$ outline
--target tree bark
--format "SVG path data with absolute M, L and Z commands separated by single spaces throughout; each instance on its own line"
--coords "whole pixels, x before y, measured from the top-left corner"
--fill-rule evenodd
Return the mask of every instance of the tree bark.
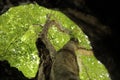
M 58 51 L 55 50 L 55 49 L 48 38 L 47 39 L 47 34 L 50 27 L 52 27 L 52 25 L 55 25 L 58 29 L 62 29 L 62 31 L 67 32 L 69 31 L 64 30 L 66 31 L 64 31 L 61 26 L 54 21 L 55 20 L 50 20 L 51 15 L 47 15 L 47 19 L 42 31 L 40 34 L 40 35 L 36 42 L 36 45 L 39 52 L 40 59 L 40 63 L 39 70 L 37 76 L 38 80 L 80 80 L 79 77 L 79 69 L 77 60 L 75 52 L 76 48 L 77 50 L 78 45 L 78 41 L 74 41 L 77 39 L 72 39 L 66 44 L 65 45 L 63 48 Z

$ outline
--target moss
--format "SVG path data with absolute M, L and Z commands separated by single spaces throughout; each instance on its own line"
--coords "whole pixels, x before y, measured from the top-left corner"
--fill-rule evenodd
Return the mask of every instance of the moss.
M 37 71 L 39 62 L 39 58 L 37 54 L 37 50 L 35 44 L 35 42 L 37 38 L 39 33 L 42 29 L 42 27 L 40 26 L 44 25 L 47 18 L 46 17 L 47 14 L 51 14 L 52 15 L 51 19 L 54 20 L 55 20 L 65 28 L 69 29 L 71 32 L 71 34 L 70 35 L 60 32 L 57 28 L 53 27 L 49 30 L 48 38 L 49 38 L 51 42 L 58 51 L 67 41 L 68 41 L 70 37 L 76 37 L 79 41 L 79 45 L 84 48 L 87 49 L 91 49 L 90 43 L 87 36 L 86 36 L 78 26 L 63 14 L 57 11 L 50 10 L 43 7 L 41 7 L 37 5 L 30 4 L 28 5 L 20 6 L 11 8 L 9 11 L 1 16 L 0 17 L 0 60 L 7 60 L 10 62 L 11 66 L 17 67 L 18 69 L 22 71 L 25 76 L 30 78 L 35 76 L 35 75 Z M 90 74 L 91 79 L 94 80 L 108 80 L 108 77 L 104 74 L 108 74 L 107 73 L 104 67 L 102 67 L 102 64 L 100 65 L 97 60 L 95 60 L 94 56 L 90 57 L 84 56 L 80 56 L 82 57 L 79 57 L 88 69 L 87 70 L 88 74 Z M 80 74 L 82 80 L 87 80 L 88 78 L 88 76 L 85 70 L 84 66 L 82 66 L 83 68 L 82 72 Z M 101 74 L 103 78 L 99 78 Z M 94 65 L 91 64 L 94 63 Z M 89 60 L 90 58 L 90 62 Z

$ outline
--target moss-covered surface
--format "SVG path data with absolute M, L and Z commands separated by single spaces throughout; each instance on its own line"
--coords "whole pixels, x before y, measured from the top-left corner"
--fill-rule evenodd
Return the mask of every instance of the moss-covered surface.
M 20 6 L 12 8 L 6 13 L 1 16 L 0 17 L 0 60 L 7 60 L 10 62 L 11 66 L 17 67 L 18 69 L 22 71 L 25 76 L 30 78 L 35 76 L 35 75 L 37 71 L 39 62 L 39 58 L 37 54 L 37 50 L 35 44 L 35 42 L 39 33 L 42 29 L 41 25 L 44 25 L 47 18 L 46 17 L 47 14 L 51 14 L 52 15 L 51 19 L 56 21 L 60 24 L 65 28 L 69 29 L 71 31 L 71 35 L 68 35 L 59 31 L 56 27 L 51 27 L 49 31 L 48 37 L 56 49 L 57 50 L 58 50 L 68 41 L 71 36 L 74 37 L 76 37 L 79 41 L 81 47 L 87 49 L 87 50 L 91 49 L 90 43 L 87 37 L 81 30 L 77 25 L 64 15 L 61 13 L 57 11 L 49 10 L 45 8 L 36 5 L 31 4 L 29 5 Z M 80 71 L 80 76 L 81 80 L 109 80 L 109 76 L 106 70 L 102 64 L 98 61 L 95 59 L 94 55 L 90 56 L 81 54 L 78 52 L 77 54 L 79 59 L 80 60 L 78 60 L 81 66 Z

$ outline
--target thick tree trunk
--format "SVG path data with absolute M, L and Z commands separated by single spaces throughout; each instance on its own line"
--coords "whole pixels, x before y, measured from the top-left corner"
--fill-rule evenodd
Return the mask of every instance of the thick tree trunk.
M 74 49 L 78 47 L 77 46 L 75 42 L 75 41 L 70 40 L 65 46 L 56 53 L 54 61 L 52 65 L 51 71 L 50 80 L 80 80 L 79 73 L 79 69 L 77 59 L 75 52 L 76 49 Z
M 55 50 L 55 49 L 48 38 L 47 39 L 47 35 L 49 28 L 53 25 L 54 25 L 58 28 L 60 29 L 60 27 L 63 28 L 53 20 L 50 20 L 50 15 L 47 15 L 47 19 L 48 18 L 44 26 L 43 25 L 43 29 L 39 37 L 36 42 L 36 45 L 39 52 L 40 60 L 40 65 L 39 70 L 37 76 L 38 76 L 38 80 L 80 80 L 79 77 L 79 69 L 77 61 L 77 57 L 76 56 L 75 51 L 78 47 L 78 41 L 75 41 L 75 39 L 71 39 L 63 48 L 58 51 Z M 66 32 L 65 30 L 64 32 Z

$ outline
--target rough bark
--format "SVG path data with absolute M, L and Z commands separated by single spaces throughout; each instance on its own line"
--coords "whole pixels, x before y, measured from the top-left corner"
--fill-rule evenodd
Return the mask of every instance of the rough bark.
M 36 41 L 37 45 L 37 49 L 38 48 L 41 55 L 40 56 L 41 60 L 40 61 L 40 65 L 38 73 L 36 76 L 37 78 L 37 80 L 80 80 L 79 75 L 79 69 L 77 60 L 76 56 L 75 51 L 77 48 L 76 44 L 79 44 L 71 39 L 63 48 L 58 51 L 59 52 L 54 53 L 54 59 L 50 57 L 50 50 L 48 50 L 45 46 L 46 42 L 45 44 L 43 40 L 42 42 L 43 39 L 38 38 L 37 43 Z M 38 46 L 41 45 L 43 46 Z
M 76 42 L 71 39 L 67 44 L 64 44 L 66 45 L 55 54 L 55 58 L 53 62 L 53 64 L 51 70 L 50 80 L 80 80 L 79 73 L 79 69 L 77 60 L 76 56 L 75 51 L 77 48 Z
M 79 69 L 76 56 L 75 51 L 77 48 L 78 41 L 75 41 L 75 39 L 71 39 L 64 47 L 57 52 L 53 46 L 50 41 L 47 37 L 47 34 L 50 27 L 52 27 L 52 25 L 56 25 L 57 28 L 61 29 L 65 32 L 67 31 L 63 29 L 62 28 L 62 27 L 53 20 L 50 20 L 50 16 L 47 16 L 48 19 L 47 20 L 44 26 L 43 25 L 43 29 L 39 37 L 41 37 L 37 39 L 36 44 L 37 48 L 39 52 L 40 58 L 40 65 L 39 70 L 37 76 L 38 80 L 79 80 Z

